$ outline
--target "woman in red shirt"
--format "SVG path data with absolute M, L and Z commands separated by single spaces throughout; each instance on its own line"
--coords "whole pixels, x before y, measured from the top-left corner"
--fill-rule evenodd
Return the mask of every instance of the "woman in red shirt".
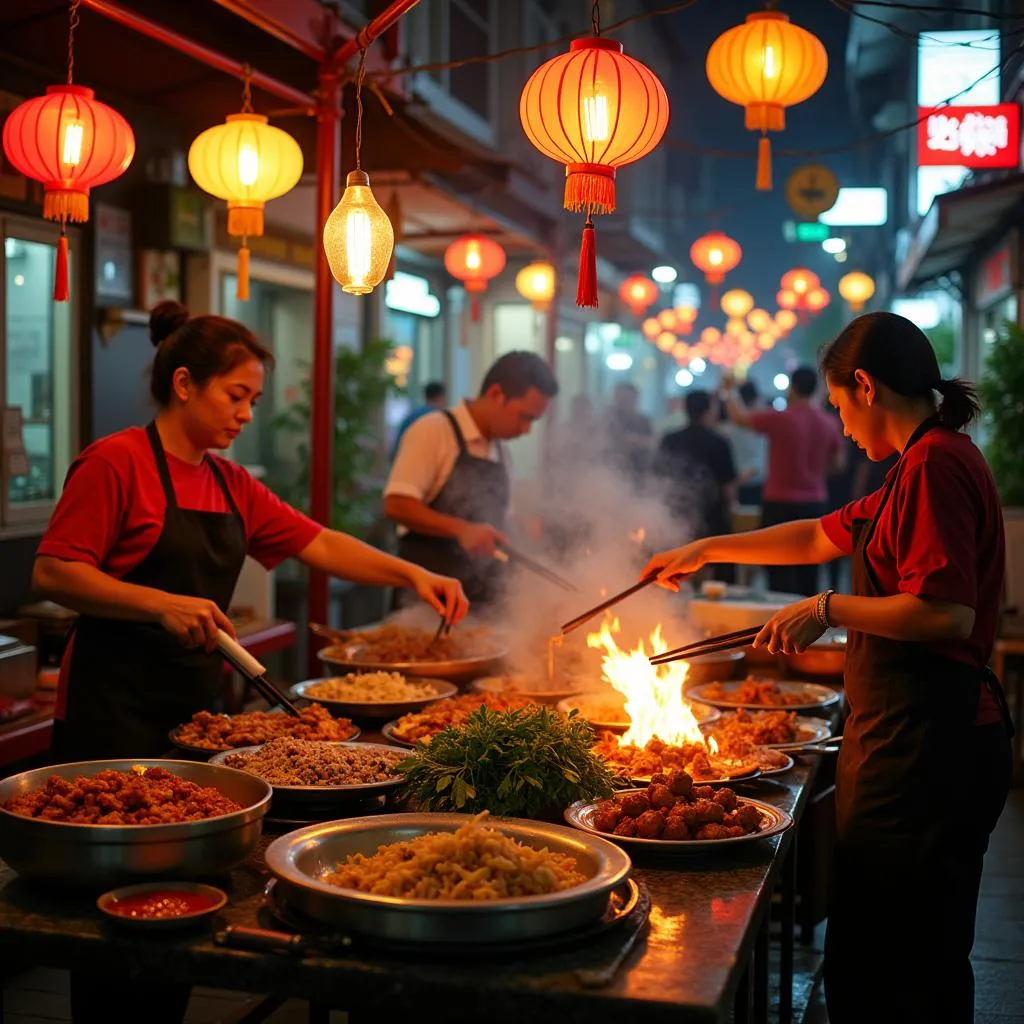
M 459 583 L 389 555 L 344 534 L 320 526 L 280 500 L 239 465 L 212 453 L 228 448 L 252 418 L 272 356 L 241 323 L 215 316 L 190 317 L 180 304 L 164 302 L 153 310 L 149 328 L 156 350 L 150 389 L 160 411 L 146 429 L 131 428 L 91 444 L 72 464 L 60 500 L 37 554 L 32 583 L 41 594 L 81 613 L 64 667 L 54 751 L 61 761 L 159 756 L 168 748 L 167 731 L 214 701 L 224 665 L 216 652 L 218 630 L 234 633 L 226 611 L 247 553 L 269 568 L 292 556 L 318 570 L 362 583 L 411 588 L 450 622 L 461 620 L 468 607 Z
M 709 562 L 784 565 L 825 562 L 847 554 L 853 557 L 853 596 L 823 593 L 785 608 L 771 618 L 754 642 L 774 653 L 802 651 L 832 625 L 849 630 L 844 686 L 849 710 L 837 771 L 837 837 L 826 943 L 825 982 L 830 1024 L 918 1020 L 962 1023 L 973 1021 L 973 976 L 970 960 L 983 857 L 1008 791 L 1011 772 L 1010 723 L 1001 687 L 987 667 L 996 635 L 1004 570 L 1003 525 L 996 485 L 981 454 L 963 430 L 980 412 L 973 388 L 958 380 L 942 380 L 934 353 L 925 335 L 907 319 L 877 311 L 855 319 L 829 347 L 822 358 L 831 402 L 838 410 L 846 433 L 876 462 L 901 453 L 883 488 L 828 515 L 745 534 L 706 539 L 653 557 L 647 568 L 669 587 Z

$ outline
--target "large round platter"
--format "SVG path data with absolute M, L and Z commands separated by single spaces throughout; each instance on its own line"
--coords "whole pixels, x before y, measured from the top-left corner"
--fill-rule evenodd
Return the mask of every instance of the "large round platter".
M 291 697 L 306 699 L 325 706 L 333 716 L 366 721 L 380 721 L 397 718 L 408 713 L 419 711 L 433 702 L 456 695 L 459 690 L 455 684 L 447 680 L 415 677 L 414 682 L 431 685 L 435 691 L 433 696 L 391 701 L 372 701 L 338 700 L 317 696 L 309 690 L 318 683 L 324 683 L 327 679 L 315 679 L 297 683 L 292 687 Z
M 159 767 L 199 785 L 213 787 L 240 805 L 240 811 L 197 821 L 154 825 L 101 825 L 66 823 L 21 816 L 0 808 L 0 858 L 21 875 L 63 884 L 115 884 L 157 876 L 166 879 L 214 877 L 243 862 L 256 846 L 271 798 L 271 786 L 254 775 L 219 765 L 177 760 L 122 759 L 73 763 L 39 768 L 0 780 L 0 804 L 45 785 L 53 774 L 68 781 L 80 776 L 91 777 L 106 769 L 128 772 L 135 766 Z
M 782 761 L 777 766 L 771 767 L 760 767 L 759 777 L 762 778 L 785 774 L 793 768 L 795 764 L 795 760 L 789 754 L 782 752 L 774 751 Z
M 694 778 L 694 786 L 729 786 L 736 783 L 749 781 L 758 777 L 764 773 L 758 766 L 750 767 L 737 768 L 734 772 L 718 777 L 708 779 L 702 778 Z M 651 777 L 637 776 L 632 776 L 631 780 L 634 785 L 647 787 L 651 782 Z
M 778 747 L 789 749 L 799 745 L 819 743 L 832 736 L 832 728 L 826 720 L 813 717 L 797 715 L 794 720 L 797 731 L 797 736 L 793 741 L 775 744 L 760 744 L 770 749 Z M 703 730 L 714 736 L 714 728 Z M 718 723 L 724 725 L 726 715 Z
M 624 714 L 625 698 L 618 694 L 606 694 L 582 693 L 559 701 L 555 708 L 566 715 L 575 708 L 595 729 L 621 733 L 628 731 L 630 723 Z M 707 704 L 687 700 L 699 725 L 708 725 L 721 718 L 721 711 Z M 605 717 L 591 718 L 586 714 L 588 703 L 610 708 L 620 705 L 623 709 L 622 718 L 609 721 L 599 719 Z
M 317 657 L 333 669 L 348 672 L 397 672 L 410 677 L 439 679 L 455 683 L 468 683 L 481 676 L 492 675 L 500 670 L 507 652 L 505 648 L 496 648 L 491 652 L 461 659 L 445 661 L 415 661 L 384 663 L 366 660 L 364 655 L 365 645 L 353 643 L 347 645 L 326 647 L 317 652 Z
M 492 818 L 487 824 L 525 845 L 573 856 L 586 879 L 582 884 L 557 893 L 504 900 L 426 900 L 384 896 L 335 887 L 320 879 L 322 875 L 352 854 L 373 855 L 381 846 L 412 839 L 429 832 L 454 832 L 473 819 L 471 815 L 414 813 L 357 818 L 304 828 L 275 840 L 266 850 L 266 865 L 283 887 L 283 898 L 293 909 L 323 925 L 396 942 L 447 943 L 456 935 L 463 942 L 488 943 L 517 941 L 544 937 L 594 924 L 605 914 L 611 892 L 627 880 L 632 867 L 628 856 L 605 838 L 581 834 L 563 826 L 511 818 Z
M 214 748 L 193 746 L 182 742 L 178 739 L 182 726 L 179 726 L 169 732 L 168 739 L 177 749 L 202 756 L 208 760 L 215 754 L 233 752 L 243 748 Z M 326 742 L 354 742 L 361 734 L 362 730 L 358 726 L 353 725 L 351 734 L 343 741 L 323 741 Z
M 600 802 L 577 802 L 565 811 L 565 818 L 570 824 L 588 834 L 601 837 L 630 849 L 652 853 L 677 854 L 697 854 L 741 846 L 780 834 L 792 826 L 793 819 L 791 815 L 769 803 L 741 796 L 741 802 L 756 806 L 761 816 L 761 831 L 743 836 L 720 839 L 692 840 L 667 840 L 620 836 L 598 831 L 593 824 L 593 819 Z M 621 797 L 634 793 L 643 793 L 643 789 L 619 791 L 616 795 Z
M 473 681 L 470 688 L 477 692 L 501 696 L 511 693 L 528 698 L 537 704 L 556 705 L 559 701 L 579 695 L 583 689 L 584 681 L 574 683 L 567 681 L 560 689 L 542 690 L 529 689 L 520 684 L 534 684 L 535 678 L 524 673 L 508 673 L 503 675 L 482 677 Z
M 416 741 L 411 741 L 399 738 L 395 735 L 394 730 L 399 721 L 395 720 L 384 724 L 381 729 L 381 733 L 390 744 L 413 750 L 416 746 Z
M 384 781 L 349 785 L 327 786 L 305 786 L 269 784 L 274 792 L 270 815 L 275 819 L 312 821 L 325 820 L 349 805 L 362 802 L 371 797 L 390 792 L 400 787 L 404 780 L 400 775 Z M 351 748 L 363 751 L 383 751 L 394 754 L 396 747 L 382 744 L 342 742 L 326 744 L 331 746 Z M 209 759 L 209 763 L 223 765 L 229 756 L 240 754 L 251 754 L 261 749 L 260 744 L 216 753 Z M 258 778 L 263 778 L 244 768 L 237 768 Z
M 815 683 L 790 680 L 764 680 L 778 687 L 781 692 L 803 698 L 794 703 L 780 704 L 742 701 L 733 696 L 748 681 L 742 680 L 702 683 L 686 688 L 687 697 L 716 707 L 728 709 L 804 711 L 831 707 L 841 701 L 841 695 L 837 690 Z M 721 687 L 727 696 L 717 697 L 707 693 L 711 687 Z

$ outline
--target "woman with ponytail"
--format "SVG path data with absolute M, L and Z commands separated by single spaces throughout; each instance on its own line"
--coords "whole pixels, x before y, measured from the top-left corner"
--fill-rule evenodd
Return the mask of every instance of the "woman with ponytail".
M 819 519 L 803 520 L 750 533 L 705 539 L 655 556 L 645 570 L 669 588 L 708 563 L 780 565 L 818 563 L 853 556 L 853 595 L 825 592 L 781 610 L 768 621 L 753 645 L 784 653 L 803 651 L 833 625 L 848 630 L 845 690 L 849 713 L 838 763 L 835 860 L 825 948 L 825 984 L 830 1024 L 919 1020 L 965 1024 L 973 1020 L 974 981 L 970 961 L 983 857 L 1010 787 L 1012 726 L 1000 684 L 988 667 L 996 637 L 1005 563 L 1002 515 L 994 481 L 981 453 L 964 431 L 980 411 L 974 387 L 958 379 L 944 380 L 928 338 L 912 322 L 889 312 L 872 312 L 856 318 L 825 351 L 822 360 L 830 401 L 838 410 L 845 431 L 874 462 L 900 456 L 879 490 Z

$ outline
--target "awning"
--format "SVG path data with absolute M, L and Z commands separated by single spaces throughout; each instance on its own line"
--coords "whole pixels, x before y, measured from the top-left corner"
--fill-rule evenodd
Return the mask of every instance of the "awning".
M 1015 216 L 1024 206 L 1024 174 L 1019 173 L 997 180 L 963 188 L 937 197 L 918 227 L 907 254 L 897 271 L 897 286 L 900 291 L 911 291 L 964 266 L 974 254 L 995 242 L 1014 222 Z

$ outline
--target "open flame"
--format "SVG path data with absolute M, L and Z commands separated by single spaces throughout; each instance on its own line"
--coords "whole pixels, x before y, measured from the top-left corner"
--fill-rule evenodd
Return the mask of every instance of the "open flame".
M 631 721 L 629 730 L 619 738 L 619 744 L 643 747 L 654 737 L 676 747 L 685 743 L 697 744 L 716 754 L 718 748 L 713 738 L 706 739 L 690 706 L 683 698 L 683 686 L 688 670 L 688 663 L 682 660 L 655 667 L 649 662 L 649 654 L 665 653 L 668 649 L 659 624 L 649 636 L 649 652 L 642 638 L 633 650 L 620 649 L 613 634 L 621 632 L 618 618 L 607 616 L 599 631 L 587 635 L 588 647 L 605 650 L 602 661 L 603 676 L 625 699 L 625 709 Z

